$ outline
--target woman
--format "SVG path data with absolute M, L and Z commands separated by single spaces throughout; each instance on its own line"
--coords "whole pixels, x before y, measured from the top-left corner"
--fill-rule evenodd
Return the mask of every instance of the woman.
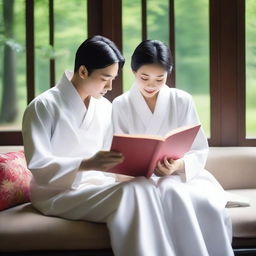
M 159 217 L 167 228 L 166 235 L 173 247 L 173 254 L 181 256 L 192 255 L 198 256 L 213 255 L 211 256 L 234 255 L 230 242 L 232 237 L 230 220 L 226 213 L 225 208 L 227 201 L 224 191 L 215 179 L 204 167 L 206 161 L 208 150 L 207 138 L 201 128 L 189 152 L 181 159 L 175 160 L 166 158 L 158 164 L 151 181 L 153 181 L 159 193 L 163 214 Z M 146 40 L 137 46 L 132 56 L 131 67 L 135 77 L 135 82 L 130 90 L 114 100 L 113 105 L 113 120 L 115 133 L 144 134 L 155 134 L 163 136 L 172 129 L 187 125 L 200 124 L 191 95 L 181 90 L 170 88 L 165 85 L 167 77 L 171 72 L 172 68 L 171 54 L 167 46 L 158 40 Z

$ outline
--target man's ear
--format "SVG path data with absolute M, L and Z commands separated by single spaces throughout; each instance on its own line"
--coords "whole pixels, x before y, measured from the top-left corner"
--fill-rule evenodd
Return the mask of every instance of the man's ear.
M 88 76 L 88 72 L 87 68 L 83 65 L 82 64 L 79 68 L 79 76 L 83 79 L 87 78 Z

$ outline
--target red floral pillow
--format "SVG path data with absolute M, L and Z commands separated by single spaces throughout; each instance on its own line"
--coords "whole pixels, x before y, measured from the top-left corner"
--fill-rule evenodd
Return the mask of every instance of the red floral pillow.
M 25 157 L 23 151 L 18 151 L 16 152 L 12 152 L 0 154 L 0 210 L 1 210 L 23 203 L 30 201 L 30 193 L 29 195 L 30 187 L 30 182 L 32 174 L 27 168 Z

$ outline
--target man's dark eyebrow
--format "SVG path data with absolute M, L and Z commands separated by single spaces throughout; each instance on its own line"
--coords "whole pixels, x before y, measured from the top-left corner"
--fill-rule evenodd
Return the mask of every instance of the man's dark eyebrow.
M 102 76 L 107 77 L 116 78 L 117 76 L 118 75 L 114 76 L 107 74 L 101 74 Z

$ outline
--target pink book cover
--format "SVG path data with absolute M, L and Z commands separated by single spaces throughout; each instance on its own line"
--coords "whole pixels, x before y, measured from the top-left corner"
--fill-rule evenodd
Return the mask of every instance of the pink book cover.
M 194 125 L 192 126 L 186 126 L 175 129 L 167 133 L 165 137 L 163 137 L 152 135 L 140 135 L 124 134 L 114 135 L 113 138 L 111 149 L 113 151 L 121 152 L 125 158 L 124 161 L 108 171 L 114 173 L 127 175 L 132 176 L 144 176 L 149 178 L 153 173 L 156 167 L 157 162 L 161 160 L 166 156 L 173 159 L 178 159 L 184 156 L 185 153 L 189 151 L 194 140 L 200 128 L 200 125 Z

